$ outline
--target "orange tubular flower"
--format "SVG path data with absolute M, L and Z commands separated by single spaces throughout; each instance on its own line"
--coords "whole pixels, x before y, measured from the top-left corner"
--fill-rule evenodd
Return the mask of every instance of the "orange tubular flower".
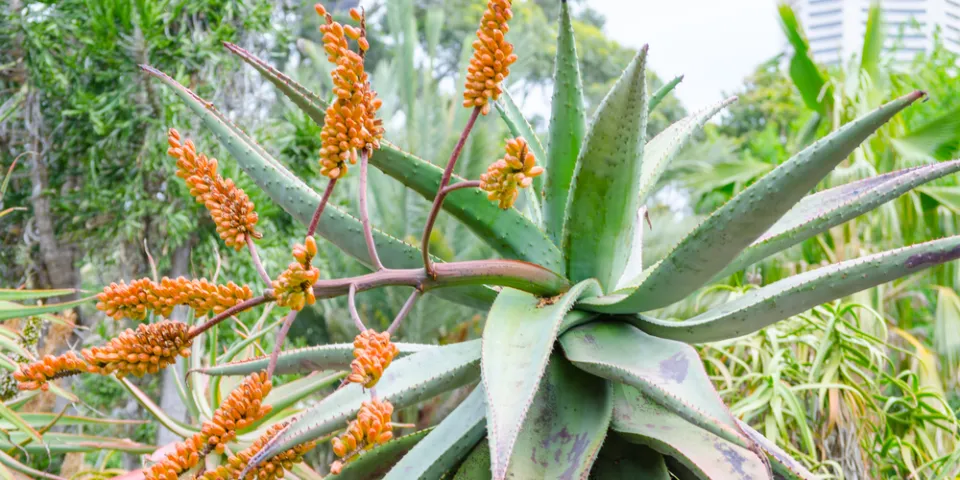
M 18 383 L 19 390 L 35 390 L 39 389 L 45 391 L 49 390 L 49 382 L 56 379 L 81 373 L 88 370 L 87 364 L 76 353 L 71 351 L 55 357 L 49 354 L 39 361 L 28 364 L 22 364 L 14 374 L 14 378 Z
M 490 113 L 490 99 L 497 100 L 502 92 L 501 83 L 509 74 L 509 66 L 517 60 L 517 56 L 513 53 L 513 45 L 506 41 L 504 37 L 509 30 L 507 23 L 512 17 L 511 0 L 489 0 L 477 32 L 478 39 L 473 42 L 474 53 L 467 71 L 463 105 L 468 108 L 480 107 L 483 114 Z
M 105 375 L 114 373 L 119 377 L 127 375 L 143 376 L 148 373 L 155 373 L 176 361 L 178 355 L 188 357 L 191 343 L 189 336 L 189 326 L 181 322 L 166 320 L 156 323 L 139 325 L 136 331 L 128 329 L 102 347 L 92 347 L 81 352 L 89 366 L 88 371 Z
M 234 184 L 232 180 L 224 178 L 217 173 L 218 164 L 216 158 L 208 158 L 202 153 L 198 155 L 192 141 L 188 139 L 182 143 L 179 132 L 171 128 L 168 133 L 168 155 L 176 159 L 178 168 L 176 175 L 184 179 L 194 197 L 208 209 L 215 223 L 217 232 L 227 245 L 239 251 L 246 246 L 247 237 L 255 239 L 261 238 L 262 234 L 256 231 L 255 226 L 258 220 L 254 205 L 245 192 Z
M 271 411 L 272 407 L 262 404 L 263 400 L 271 390 L 272 385 L 267 378 L 265 370 L 249 375 L 241 385 L 234 389 L 226 399 L 214 413 L 212 420 L 204 423 L 201 428 L 201 433 L 210 447 L 223 454 L 226 444 L 236 438 L 237 431 L 248 427 L 262 418 Z
M 351 364 L 351 373 L 348 377 L 348 381 L 361 384 L 366 388 L 373 388 L 382 376 L 383 372 L 390 364 L 392 360 L 399 352 L 398 347 L 390 341 L 390 332 L 377 333 L 374 329 L 368 329 L 355 337 L 353 354 L 355 359 Z
M 337 98 L 326 111 L 325 122 L 321 132 L 322 147 L 320 151 L 321 174 L 333 179 L 342 178 L 347 172 L 347 161 L 354 165 L 357 161 L 357 151 L 378 149 L 383 135 L 382 121 L 376 118 L 376 113 L 382 104 L 370 86 L 368 75 L 365 71 L 363 54 L 369 47 L 366 35 L 363 14 L 353 9 L 350 16 L 360 23 L 360 29 L 335 22 L 322 5 L 318 3 L 315 7 L 318 14 L 326 19 L 326 23 L 320 26 L 324 47 L 330 62 L 336 65 L 331 74 Z M 357 42 L 359 53 L 350 50 L 347 37 Z
M 341 459 L 331 464 L 331 473 L 338 474 L 345 463 L 352 459 L 362 450 L 368 450 L 393 438 L 391 419 L 393 410 L 392 404 L 387 401 L 382 401 L 374 399 L 362 403 L 356 420 L 350 422 L 346 431 L 339 437 L 333 439 L 332 444 L 333 452 Z
M 524 138 L 518 137 L 507 141 L 505 157 L 493 163 L 480 178 L 481 182 L 480 188 L 488 192 L 488 200 L 498 201 L 500 208 L 505 209 L 512 207 L 519 193 L 519 188 L 525 188 L 531 185 L 534 177 L 541 175 L 545 170 L 541 167 L 536 165 L 536 160 Z
M 180 475 L 198 465 L 204 452 L 200 451 L 205 442 L 201 434 L 197 434 L 175 445 L 175 451 L 167 455 L 165 459 L 153 465 L 144 471 L 144 476 L 145 480 L 176 480 L 180 478 Z
M 287 270 L 281 273 L 279 277 L 272 282 L 278 305 L 286 307 L 299 311 L 306 305 L 313 305 L 316 301 L 313 291 L 313 284 L 319 280 L 319 269 L 311 265 L 312 259 L 317 254 L 317 245 L 313 236 L 307 236 L 304 245 L 296 244 L 293 250 L 293 255 L 297 261 L 290 263 Z
M 272 426 L 248 448 L 228 458 L 226 462 L 215 469 L 204 474 L 201 480 L 227 480 L 236 479 L 252 458 L 256 455 L 290 423 L 282 422 Z M 285 451 L 264 462 L 255 469 L 247 474 L 245 480 L 272 480 L 284 478 L 284 470 L 290 470 L 294 464 L 302 462 L 304 455 L 316 446 L 316 441 L 310 441 Z
M 195 310 L 197 316 L 204 316 L 212 312 L 219 313 L 252 297 L 252 290 L 247 286 L 240 286 L 230 282 L 224 285 L 213 284 L 205 279 L 189 280 L 183 277 L 172 279 L 164 277 L 158 284 L 146 278 L 135 280 L 128 285 L 123 282 L 105 287 L 103 292 L 99 294 L 97 308 L 117 320 L 125 317 L 137 320 L 145 319 L 148 311 L 153 311 L 164 317 L 170 316 L 175 305 L 186 305 Z

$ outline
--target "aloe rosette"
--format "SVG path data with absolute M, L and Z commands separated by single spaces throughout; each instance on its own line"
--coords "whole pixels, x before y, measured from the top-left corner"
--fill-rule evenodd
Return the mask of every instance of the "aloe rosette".
M 730 413 L 713 387 L 692 344 L 740 337 L 829 301 L 960 257 L 960 237 L 951 237 L 837 263 L 757 288 L 689 319 L 657 319 L 657 311 L 692 296 L 704 286 L 880 206 L 915 187 L 960 170 L 960 161 L 944 162 L 891 173 L 812 194 L 817 184 L 886 121 L 925 95 L 920 91 L 895 99 L 812 144 L 731 199 L 675 245 L 666 257 L 645 269 L 639 239 L 643 207 L 669 163 L 704 124 L 735 99 L 725 100 L 692 114 L 647 140 L 647 116 L 680 79 L 655 92 L 647 92 L 647 47 L 640 50 L 587 122 L 569 7 L 561 6 L 551 121 L 545 148 L 501 84 L 516 56 L 506 39 L 510 1 L 490 0 L 474 46 L 463 104 L 473 112 L 445 168 L 401 150 L 380 135 L 380 122 L 359 112 L 351 97 L 379 106 L 361 66 L 366 45 L 362 14 L 353 15 L 362 27 L 336 27 L 328 15 L 324 41 L 331 59 L 352 73 L 333 105 L 236 45 L 226 45 L 328 132 L 321 155 L 332 170 L 326 192 L 315 191 L 211 105 L 168 76 L 147 66 L 143 69 L 174 90 L 262 190 L 314 233 L 371 268 L 371 274 L 338 280 L 326 274 L 301 293 L 310 302 L 346 295 L 384 286 L 410 286 L 412 296 L 386 333 L 368 332 L 353 309 L 360 335 L 355 345 L 325 345 L 197 369 L 214 377 L 352 369 L 355 378 L 259 441 L 241 475 L 304 445 L 342 433 L 333 446 L 343 457 L 334 467 L 335 478 L 524 478 L 770 478 L 815 479 L 800 463 Z M 390 343 L 389 336 L 422 295 L 434 295 L 488 311 L 482 339 L 444 346 Z M 370 226 L 365 207 L 367 164 L 376 168 L 434 203 L 419 249 Z M 513 135 L 505 154 L 479 182 L 452 174 L 460 150 L 479 116 L 496 111 Z M 441 211 L 454 217 L 494 249 L 503 259 L 442 263 L 425 251 L 433 222 Z M 390 412 L 471 385 L 472 393 L 437 426 L 401 437 L 390 431 Z M 359 161 L 361 218 L 325 203 L 338 178 Z M 228 309 L 190 332 L 193 337 L 229 315 L 278 299 L 279 287 Z M 299 289 L 316 248 L 297 245 L 287 288 Z M 514 201 L 530 203 L 528 210 L 543 213 L 531 219 L 514 206 Z M 347 37 L 360 43 L 359 54 L 347 50 Z M 350 125 L 373 129 L 351 138 Z M 338 131 L 345 135 L 343 143 L 332 142 Z M 525 187 L 534 194 L 517 197 Z

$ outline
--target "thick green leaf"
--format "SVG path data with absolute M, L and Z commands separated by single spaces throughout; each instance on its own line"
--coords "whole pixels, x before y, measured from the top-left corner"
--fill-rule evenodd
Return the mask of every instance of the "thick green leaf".
M 765 233 L 748 247 L 715 278 L 720 278 L 749 266 L 773 254 L 783 250 L 876 208 L 923 184 L 950 174 L 960 171 L 960 160 L 951 161 L 900 170 L 829 189 L 804 198 Z
M 376 386 L 378 399 L 390 401 L 397 410 L 477 380 L 479 376 L 480 340 L 429 349 L 400 359 L 392 363 Z M 299 416 L 277 439 L 275 443 L 250 461 L 254 464 L 304 442 L 316 439 L 343 427 L 349 419 L 356 414 L 362 402 L 369 399 L 369 393 L 359 384 L 351 383 L 331 394 Z
M 11 301 L 18 301 L 70 295 L 77 292 L 73 289 L 66 289 L 36 290 L 14 289 L 0 289 L 0 300 Z
M 666 96 L 670 94 L 683 80 L 684 76 L 681 75 L 674 78 L 669 82 L 663 85 L 651 95 L 648 104 L 648 111 L 653 112 Z
M 512 454 L 521 427 L 540 384 L 557 336 L 565 328 L 570 328 L 572 323 L 585 321 L 586 315 L 582 312 L 568 313 L 580 296 L 600 293 L 596 281 L 588 280 L 578 284 L 551 304 L 531 294 L 519 290 L 503 289 L 489 312 L 483 334 L 482 361 L 482 374 L 487 400 L 489 437 L 496 471 L 502 475 Z
M 546 160 L 546 173 L 543 210 L 545 228 L 550 239 L 557 245 L 561 244 L 563 226 L 568 197 L 578 157 L 586 130 L 586 118 L 579 64 L 574 35 L 568 4 L 564 0 L 561 4 L 554 74 L 554 86 L 551 117 L 549 127 L 549 151 Z
M 639 196 L 642 205 L 653 192 L 654 188 L 668 165 L 696 133 L 698 133 L 705 123 L 727 106 L 736 101 L 737 97 L 731 97 L 684 118 L 674 123 L 649 141 L 644 148 L 641 170 Z
M 317 372 L 312 375 L 306 376 L 273 388 L 263 403 L 271 405 L 273 409 L 268 416 L 253 424 L 252 428 L 265 423 L 271 423 L 275 416 L 282 416 L 285 409 L 293 407 L 306 398 L 318 392 L 338 386 L 346 376 L 346 372 L 333 373 L 329 372 Z
M 508 91 L 504 90 L 503 94 L 500 97 L 494 104 L 502 120 L 504 121 L 512 135 L 516 137 L 522 137 L 527 140 L 530 149 L 539 164 L 547 160 L 547 156 L 539 138 L 514 101 Z M 543 191 L 542 187 L 543 177 L 534 177 L 534 191 L 539 193 Z M 539 205 L 539 199 L 536 200 Z
M 612 412 L 612 393 L 610 383 L 578 369 L 557 352 L 552 356 L 529 413 L 523 424 L 513 452 L 503 464 L 496 451 L 497 447 L 491 443 L 493 479 L 536 479 L 585 478 L 590 471 L 606 435 Z
M 639 315 L 632 318 L 636 326 L 650 334 L 659 337 L 691 343 L 712 342 L 747 335 L 776 322 L 805 311 L 816 306 L 928 268 L 960 258 L 960 235 L 924 243 L 854 259 L 805 272 L 748 292 L 731 302 L 718 306 L 688 320 L 676 322 L 661 320 Z
M 280 374 L 305 374 L 322 370 L 334 370 L 349 369 L 350 363 L 354 360 L 353 351 L 353 344 L 332 344 L 283 351 L 278 358 L 275 373 Z M 213 376 L 228 375 L 245 375 L 265 369 L 269 362 L 269 355 L 250 359 L 201 368 L 198 372 Z M 433 345 L 402 343 L 395 343 L 399 350 L 398 358 L 437 347 Z
M 215 135 L 238 161 L 242 169 L 276 202 L 301 223 L 308 224 L 320 202 L 321 196 L 298 178 L 224 117 L 210 104 L 165 74 L 145 65 L 143 69 L 171 88 Z M 319 224 L 317 232 L 349 255 L 369 266 L 370 261 L 363 237 L 361 221 L 333 205 L 327 205 Z M 422 265 L 420 250 L 380 231 L 374 230 L 374 238 L 380 257 L 390 268 L 414 268 Z M 436 294 L 458 303 L 484 308 L 492 302 L 494 294 L 489 288 L 470 286 L 439 289 Z
M 718 273 L 748 246 L 765 232 L 872 133 L 898 112 L 924 95 L 918 91 L 902 97 L 846 125 L 802 151 L 747 188 L 715 212 L 676 246 L 667 257 L 645 271 L 639 279 L 627 283 L 638 287 L 596 301 L 594 306 L 600 311 L 614 313 L 634 313 L 660 308 L 681 300 L 703 285 Z
M 711 383 L 695 350 L 690 345 L 651 336 L 620 320 L 589 323 L 566 332 L 560 339 L 566 357 L 583 370 L 612 381 L 625 383 L 639 389 L 648 397 L 692 423 L 722 438 L 739 443 L 749 443 Z
M 640 205 L 639 186 L 647 120 L 646 66 L 647 48 L 643 46 L 598 108 L 579 155 L 570 193 L 564 226 L 563 250 L 568 262 L 567 274 L 575 282 L 595 277 L 605 291 L 613 288 L 620 277 L 628 259 L 636 222 L 636 213 Z
M 461 465 L 454 476 L 453 480 L 491 480 L 492 478 L 490 453 L 489 444 L 485 439 L 476 445 Z
M 515 208 L 504 210 L 499 208 L 496 203 L 487 199 L 485 192 L 478 189 L 463 189 L 450 193 L 444 201 L 443 209 L 466 226 L 504 257 L 532 262 L 557 272 L 563 272 L 563 263 L 560 251 L 537 225 Z M 388 142 L 384 141 L 380 150 L 375 151 L 370 160 L 371 164 L 431 201 L 438 188 L 443 172 L 440 167 L 401 150 Z M 456 184 L 464 179 L 455 175 L 451 182 Z
M 486 425 L 486 407 L 482 387 L 477 387 L 468 397 L 420 442 L 396 464 L 384 478 L 384 480 L 408 480 L 419 479 L 426 480 L 437 479 L 457 465 L 483 437 Z
M 790 61 L 789 72 L 791 79 L 799 91 L 807 107 L 823 115 L 829 110 L 829 106 L 833 96 L 832 87 L 828 82 L 826 77 L 820 70 L 809 54 L 809 46 L 802 28 L 792 7 L 785 2 L 781 2 L 778 7 L 782 28 L 793 48 L 793 54 Z
M 559 249 L 552 245 L 540 229 L 516 209 L 501 210 L 495 203 L 489 201 L 484 193 L 476 189 L 453 192 L 444 201 L 443 208 L 469 228 L 506 258 L 525 260 L 559 272 L 563 268 Z M 412 154 L 403 151 L 389 142 L 382 141 L 380 150 L 375 151 L 370 160 L 371 164 L 418 193 L 428 200 L 432 200 L 438 189 L 443 172 L 441 168 Z M 253 67 L 266 79 L 272 83 L 315 122 L 321 127 L 324 123 L 326 103 L 315 94 L 255 56 L 240 47 L 227 43 L 227 48 Z M 454 175 L 452 183 L 464 180 Z M 527 134 L 533 131 L 527 126 Z
M 363 452 L 356 458 L 347 463 L 340 474 L 324 477 L 333 480 L 368 480 L 376 478 L 381 478 L 416 445 L 431 433 L 429 428 L 412 434 L 403 436 L 392 440 L 371 450 Z
M 87 303 L 95 300 L 96 296 L 92 296 L 72 301 L 52 304 L 28 306 L 8 303 L 0 305 L 0 321 L 15 318 L 20 318 L 33 316 L 46 313 L 55 313 L 64 311 Z
M 814 480 L 820 477 L 814 475 L 805 467 L 771 441 L 742 421 L 737 420 L 743 430 L 760 448 L 767 456 L 775 473 L 781 478 L 785 480 Z
M 1 464 L 15 471 L 28 475 L 28 478 L 39 479 L 41 478 L 53 480 L 67 480 L 63 477 L 62 477 L 34 469 L 21 463 L 4 451 L 0 451 L 0 464 Z
M 633 387 L 625 385 L 614 385 L 614 416 L 610 427 L 628 441 L 645 445 L 665 455 L 673 457 L 700 478 L 710 480 L 771 478 L 763 461 L 758 455 L 745 446 L 750 443 L 736 444 L 721 438 L 689 422 L 655 402 Z
M 589 476 L 589 480 L 622 480 L 633 479 L 656 480 L 671 480 L 672 478 L 662 455 L 656 451 L 647 447 L 628 443 L 614 435 L 608 435 Z

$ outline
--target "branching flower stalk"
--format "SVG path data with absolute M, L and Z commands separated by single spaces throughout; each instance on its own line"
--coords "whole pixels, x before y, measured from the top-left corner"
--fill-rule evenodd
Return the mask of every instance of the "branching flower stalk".
M 349 12 L 360 28 L 335 22 L 320 4 L 315 9 L 327 21 L 320 27 L 328 59 L 336 65 L 332 73 L 336 98 L 327 110 L 321 134 L 320 170 L 329 180 L 308 227 L 303 243 L 293 246 L 294 261 L 274 279 L 262 265 L 254 241 L 262 236 L 255 228 L 258 219 L 251 200 L 233 181 L 219 176 L 217 160 L 196 152 L 196 145 L 173 128 L 168 131 L 169 155 L 177 160 L 177 175 L 185 181 L 192 195 L 208 209 L 225 244 L 239 250 L 246 246 L 259 277 L 270 287 L 255 298 L 249 286 L 211 284 L 205 280 L 172 279 L 143 279 L 107 286 L 99 296 L 98 308 L 111 317 L 144 320 L 151 311 L 166 318 L 176 305 L 187 305 L 199 316 L 213 315 L 195 327 L 169 320 L 140 325 L 102 346 L 49 358 L 21 367 L 16 376 L 21 389 L 48 389 L 50 380 L 83 372 L 118 375 L 155 373 L 182 355 L 189 355 L 193 339 L 226 319 L 271 301 L 288 309 L 266 369 L 251 376 L 235 389 L 198 433 L 177 445 L 168 457 L 145 471 L 147 479 L 173 478 L 199 468 L 198 478 L 247 478 L 255 468 L 260 478 L 278 478 L 314 444 L 302 444 L 262 464 L 261 452 L 286 428 L 286 424 L 273 425 L 252 447 L 228 458 L 223 467 L 204 473 L 199 465 L 210 452 L 222 454 L 238 432 L 264 417 L 271 409 L 261 402 L 268 392 L 283 343 L 299 311 L 318 300 L 345 296 L 357 330 L 347 383 L 356 383 L 371 396 L 342 435 L 332 442 L 339 459 L 330 467 L 336 472 L 360 453 L 392 439 L 392 403 L 376 396 L 375 387 L 400 350 L 390 339 L 422 295 L 434 289 L 464 285 L 488 285 L 512 287 L 551 297 L 569 288 L 569 280 L 539 265 L 515 260 L 489 260 L 432 264 L 428 251 L 428 240 L 445 198 L 458 189 L 482 189 L 507 209 L 516 197 L 516 190 L 530 185 L 532 177 L 542 173 L 521 137 L 507 142 L 507 156 L 495 164 L 484 178 L 450 184 L 456 163 L 479 116 L 487 113 L 502 91 L 500 85 L 516 57 L 503 37 L 511 14 L 509 0 L 491 0 L 481 23 L 465 91 L 465 106 L 471 109 L 470 117 L 444 169 L 423 234 L 423 268 L 387 269 L 379 258 L 367 207 L 369 156 L 379 147 L 384 128 L 375 114 L 382 104 L 372 89 L 362 61 L 368 47 L 364 13 L 355 9 Z M 373 272 L 351 278 L 321 279 L 319 269 L 311 264 L 318 251 L 314 235 L 338 180 L 359 160 L 360 173 L 358 199 L 363 235 Z M 387 329 L 381 333 L 366 327 L 356 307 L 356 293 L 386 286 L 408 286 L 414 289 Z M 149 67 L 143 68 L 152 74 L 163 75 Z M 350 50 L 350 40 L 356 43 L 357 51 Z

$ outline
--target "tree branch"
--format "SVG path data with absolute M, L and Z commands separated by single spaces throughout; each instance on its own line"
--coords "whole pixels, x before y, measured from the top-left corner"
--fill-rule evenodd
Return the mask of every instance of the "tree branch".
M 393 335 L 399 327 L 402 322 L 412 309 L 421 294 L 420 290 L 415 289 L 400 310 L 388 329 L 387 332 Z
M 189 333 L 189 338 L 192 339 L 229 317 L 250 309 L 265 303 L 275 300 L 275 297 L 272 291 L 268 291 L 263 295 L 250 299 L 227 309 L 213 317 L 205 323 L 191 329 Z
M 348 305 L 351 316 L 356 326 L 361 333 L 367 330 L 363 323 L 360 317 L 356 307 L 356 301 L 355 297 L 357 289 L 356 284 L 350 284 L 348 288 Z

